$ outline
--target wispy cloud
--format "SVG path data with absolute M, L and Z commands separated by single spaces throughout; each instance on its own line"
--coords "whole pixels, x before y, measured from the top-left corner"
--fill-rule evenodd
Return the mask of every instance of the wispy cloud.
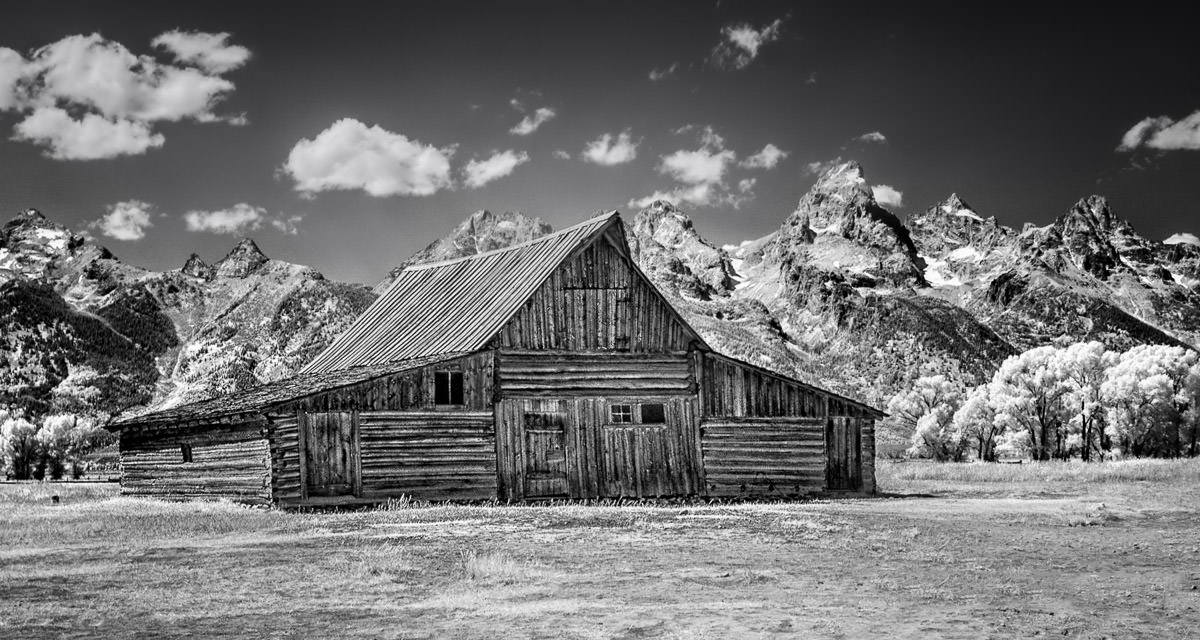
M 557 149 L 552 152 L 553 157 L 558 159 L 567 160 L 571 158 L 570 152 L 561 149 Z
M 675 74 L 678 68 L 678 62 L 674 62 L 666 67 L 652 69 L 649 73 L 649 79 L 653 82 L 657 82 L 665 79 Z
M 883 144 L 887 144 L 888 141 L 885 135 L 878 131 L 872 131 L 856 137 L 855 140 L 866 143 Z
M 722 40 L 713 50 L 711 58 L 714 65 L 729 69 L 744 69 L 758 56 L 762 46 L 779 39 L 783 23 L 783 19 L 778 19 L 757 30 L 747 23 L 725 26 L 721 32 Z
M 842 163 L 841 157 L 822 161 L 811 162 L 806 165 L 806 170 L 809 175 L 821 175 L 827 172 L 834 167 Z
M 107 206 L 105 215 L 88 226 L 99 229 L 105 236 L 124 241 L 137 241 L 145 238 L 145 229 L 152 226 L 151 217 L 153 206 L 146 202 L 138 200 L 127 200 Z
M 353 118 L 344 118 L 335 122 L 312 139 L 303 138 L 294 145 L 281 171 L 293 179 L 296 190 L 308 195 L 331 190 L 361 190 L 375 197 L 403 195 L 427 196 L 452 186 L 450 160 L 456 146 L 438 147 L 427 145 L 376 125 L 370 127 Z
M 640 141 L 633 140 L 631 132 L 627 130 L 615 136 L 611 134 L 606 133 L 587 143 L 581 154 L 582 160 L 603 166 L 612 166 L 630 162 L 637 158 L 637 151 Z
M 744 159 L 740 164 L 742 167 L 756 169 L 773 169 L 780 162 L 788 156 L 789 152 L 782 150 L 773 144 L 769 143 L 759 152 Z
M 1200 109 L 1181 120 L 1176 121 L 1167 116 L 1148 117 L 1137 123 L 1125 133 L 1116 150 L 1120 151 L 1131 151 L 1143 147 L 1161 151 L 1180 150 L 1200 150 Z
M 25 116 L 15 125 L 13 140 L 30 142 L 46 148 L 46 156 L 61 160 L 92 160 L 140 154 L 164 144 L 164 135 L 154 130 L 156 123 L 180 121 L 246 123 L 245 116 L 216 114 L 215 107 L 232 93 L 235 85 L 222 75 L 244 65 L 252 54 L 244 47 L 228 44 L 229 34 L 171 31 L 156 36 L 152 46 L 167 51 L 175 61 L 169 64 L 148 55 L 136 55 L 119 42 L 108 40 L 98 34 L 68 36 L 34 51 L 28 59 L 12 49 L 0 48 L 0 111 L 13 111 Z
M 881 184 L 872 186 L 872 190 L 876 201 L 881 205 L 899 208 L 903 208 L 903 192 L 900 191 L 888 185 Z
M 523 136 L 529 135 L 533 133 L 545 123 L 553 118 L 557 115 L 555 110 L 547 107 L 542 107 L 537 109 L 534 113 L 526 115 L 523 119 L 510 129 L 510 133 Z
M 529 158 L 528 154 L 522 151 L 507 150 L 494 152 L 489 158 L 481 160 L 471 159 L 463 169 L 465 185 L 470 188 L 478 188 L 498 179 L 512 174 L 516 167 L 527 162 Z

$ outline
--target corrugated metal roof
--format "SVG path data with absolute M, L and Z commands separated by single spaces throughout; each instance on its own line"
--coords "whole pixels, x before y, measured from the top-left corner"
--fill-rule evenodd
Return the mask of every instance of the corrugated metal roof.
M 405 269 L 387 291 L 344 333 L 301 371 L 306 373 L 328 371 L 450 352 L 470 352 L 484 347 L 572 252 L 611 224 L 619 223 L 618 213 L 614 211 L 546 236 L 507 248 L 446 261 L 416 265 Z
M 461 352 L 324 372 L 304 373 L 238 393 L 196 402 L 181 406 L 122 418 L 109 424 L 108 428 L 118 428 L 134 424 L 143 424 L 213 419 L 260 411 L 314 394 L 434 364 L 466 355 Z

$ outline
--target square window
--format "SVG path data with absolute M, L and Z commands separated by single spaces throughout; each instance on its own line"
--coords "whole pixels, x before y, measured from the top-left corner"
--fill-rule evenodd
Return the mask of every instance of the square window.
M 615 404 L 610 406 L 610 421 L 615 424 L 629 424 L 633 422 L 633 416 L 632 405 L 626 404 Z
M 190 444 L 181 444 L 181 457 L 183 463 L 193 463 L 193 455 L 192 448 Z
M 458 371 L 440 371 L 435 373 L 435 405 L 464 405 L 463 373 Z
M 661 424 L 665 423 L 665 409 L 663 403 L 646 403 L 640 405 L 640 411 L 641 423 L 646 424 Z

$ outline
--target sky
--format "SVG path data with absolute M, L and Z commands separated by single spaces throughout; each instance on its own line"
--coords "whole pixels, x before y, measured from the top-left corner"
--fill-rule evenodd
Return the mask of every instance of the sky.
M 342 2 L 275 3 L 30 2 L 0 32 L 0 218 L 33 206 L 60 223 L 94 235 L 125 261 L 154 269 L 178 268 L 192 251 L 215 262 L 243 236 L 253 237 L 269 256 L 313 266 L 333 279 L 369 283 L 479 209 L 523 212 L 561 228 L 608 209 L 630 216 L 656 196 L 670 199 L 691 215 L 701 234 L 719 245 L 759 237 L 777 229 L 816 179 L 814 171 L 838 158 L 860 161 L 879 201 L 902 217 L 919 213 L 955 192 L 979 213 L 1014 227 L 1048 224 L 1085 196 L 1099 193 L 1151 240 L 1200 231 L 1200 43 L 1193 35 L 1199 14 L 1150 7 L 1004 3 L 567 2 Z

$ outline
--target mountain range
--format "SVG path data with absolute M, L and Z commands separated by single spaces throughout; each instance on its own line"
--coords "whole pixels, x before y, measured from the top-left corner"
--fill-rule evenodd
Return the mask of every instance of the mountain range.
M 1096 340 L 1121 349 L 1140 343 L 1200 345 L 1200 243 L 1182 233 L 1167 243 L 1144 239 L 1099 196 L 1084 197 L 1050 225 L 1014 230 L 977 211 L 956 194 L 904 220 L 877 203 L 860 165 L 846 161 L 824 172 L 774 233 L 736 245 L 718 246 L 704 239 L 684 210 L 659 200 L 626 220 L 630 251 L 641 267 L 713 346 L 730 354 L 880 406 L 919 375 L 944 372 L 970 383 L 987 379 L 1005 357 L 1037 345 Z M 375 287 L 332 282 L 310 267 L 270 259 L 248 238 L 211 266 L 194 253 L 176 270 L 157 272 L 124 263 L 89 234 L 74 232 L 29 209 L 0 228 L 0 406 L 20 406 L 37 413 L 75 411 L 111 414 L 143 406 L 165 407 L 246 388 L 293 374 L 353 321 L 406 265 L 476 254 L 550 234 L 547 223 L 518 213 L 477 212 L 387 274 Z

